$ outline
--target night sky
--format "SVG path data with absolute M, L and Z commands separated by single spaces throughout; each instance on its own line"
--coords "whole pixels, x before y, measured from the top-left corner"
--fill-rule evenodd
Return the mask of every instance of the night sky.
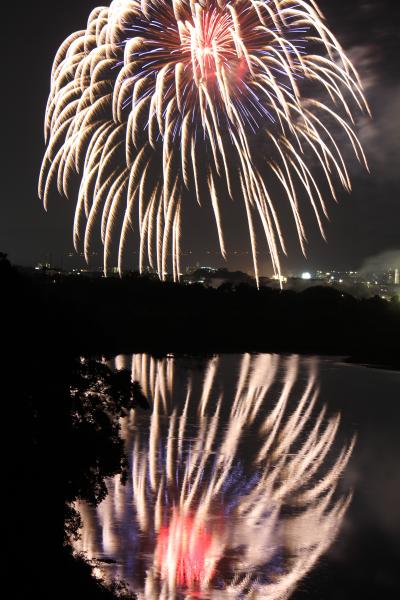
M 307 262 L 303 257 L 294 239 L 289 244 L 289 259 L 283 264 L 288 270 L 339 269 L 358 269 L 366 258 L 390 250 L 400 249 L 400 81 L 398 76 L 400 48 L 400 4 L 395 0 L 321 0 L 319 4 L 333 30 L 359 70 L 373 114 L 373 120 L 362 117 L 358 124 L 358 132 L 367 154 L 371 169 L 371 176 L 355 163 L 352 169 L 353 192 L 351 196 L 339 190 L 340 205 L 328 202 L 331 221 L 326 227 L 328 245 L 321 239 L 308 214 L 305 218 L 309 241 Z M 54 195 L 51 199 L 49 213 L 45 213 L 37 194 L 37 178 L 44 148 L 43 131 L 43 116 L 49 88 L 49 75 L 54 54 L 62 41 L 73 31 L 84 28 L 90 11 L 99 4 L 95 1 L 71 0 L 67 2 L 42 1 L 16 4 L 12 12 L 2 12 L 4 82 L 3 87 L 2 133 L 3 173 L 2 200 L 0 206 L 0 251 L 6 251 L 14 263 L 29 265 L 51 258 L 59 264 L 72 249 L 72 225 L 74 202 Z M 226 222 L 229 256 L 228 267 L 251 271 L 251 255 L 242 253 L 249 249 L 247 223 L 232 215 L 231 222 Z M 217 248 L 213 219 L 205 229 L 207 235 L 190 236 L 183 249 L 190 244 L 194 251 L 185 263 L 223 265 L 223 260 L 206 252 Z M 294 232 L 288 224 L 288 236 L 294 238 Z M 213 218 L 207 210 L 207 218 Z M 268 272 L 267 264 L 262 270 Z

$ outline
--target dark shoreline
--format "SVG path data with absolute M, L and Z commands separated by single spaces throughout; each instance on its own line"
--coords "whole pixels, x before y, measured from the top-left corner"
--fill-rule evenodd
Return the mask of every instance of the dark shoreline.
M 313 287 L 301 292 L 284 291 L 268 288 L 257 289 L 247 284 L 223 284 L 218 290 L 199 285 L 176 284 L 134 274 L 121 278 L 93 278 L 84 275 L 78 276 L 52 275 L 40 272 L 30 274 L 14 269 L 3 255 L 0 264 L 1 300 L 3 321 L 11 331 L 2 347 L 24 349 L 35 354 L 51 351 L 67 357 L 126 354 L 146 352 L 156 356 L 169 354 L 201 354 L 257 352 L 347 357 L 348 362 L 400 370 L 400 302 L 398 298 L 387 301 L 379 297 L 357 299 L 331 287 Z

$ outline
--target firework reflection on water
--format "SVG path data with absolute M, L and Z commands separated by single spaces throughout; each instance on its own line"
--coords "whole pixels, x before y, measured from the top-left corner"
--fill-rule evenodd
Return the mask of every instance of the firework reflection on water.
M 117 369 L 129 368 L 151 404 L 151 411 L 132 411 L 121 423 L 131 467 L 127 485 L 122 485 L 119 476 L 108 482 L 109 495 L 97 509 L 79 504 L 83 525 L 82 536 L 75 549 L 86 552 L 89 559 L 107 559 L 101 568 L 101 576 L 124 578 L 140 599 L 172 598 L 267 598 L 271 600 L 287 598 L 335 539 L 351 496 L 341 496 L 335 489 L 351 454 L 354 440 L 341 449 L 332 449 L 340 419 L 339 415 L 328 416 L 318 397 L 317 361 L 295 356 L 284 358 L 274 355 L 245 355 L 239 357 L 218 357 L 197 363 L 172 357 L 156 360 L 146 355 L 116 358 L 112 365 Z

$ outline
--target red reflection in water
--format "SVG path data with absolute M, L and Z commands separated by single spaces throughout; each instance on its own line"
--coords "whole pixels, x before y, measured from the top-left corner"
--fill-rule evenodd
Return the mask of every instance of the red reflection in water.
M 156 553 L 156 565 L 163 579 L 173 580 L 176 585 L 191 588 L 206 585 L 211 579 L 215 571 L 216 558 L 215 553 L 215 541 L 211 532 L 207 530 L 206 526 L 188 514 L 181 515 L 175 509 L 169 524 L 160 528 L 158 535 Z

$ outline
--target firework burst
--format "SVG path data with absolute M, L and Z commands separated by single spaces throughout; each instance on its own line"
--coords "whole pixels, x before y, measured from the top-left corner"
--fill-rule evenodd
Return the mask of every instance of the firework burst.
M 226 257 L 222 209 L 230 197 L 242 201 L 249 231 L 255 274 L 258 280 L 258 230 L 263 231 L 275 274 L 280 275 L 280 256 L 287 251 L 280 223 L 280 206 L 288 201 L 301 247 L 305 253 L 306 234 L 302 220 L 299 191 L 309 199 L 322 235 L 327 210 L 324 198 L 326 189 L 334 198 L 337 182 L 350 191 L 351 184 L 337 136 L 338 129 L 346 135 L 359 161 L 367 163 L 353 127 L 352 109 L 368 110 L 356 71 L 326 24 L 314 0 L 114 0 L 109 7 L 97 7 L 90 15 L 86 29 L 73 34 L 61 45 L 54 62 L 45 122 L 47 146 L 38 188 L 46 208 L 53 184 L 66 196 L 74 194 L 74 174 L 80 183 L 75 212 L 74 242 L 77 249 L 83 246 L 87 260 L 99 228 L 104 246 L 104 264 L 106 273 L 111 264 L 113 239 L 119 240 L 118 263 L 121 272 L 129 238 L 134 230 L 140 239 L 139 257 L 140 271 L 148 264 L 164 279 L 169 269 L 179 279 L 181 223 L 186 204 L 196 197 L 199 204 L 208 203 L 214 216 L 222 255 Z M 275 198 L 277 184 L 284 190 Z M 317 176 L 309 167 L 316 164 Z

